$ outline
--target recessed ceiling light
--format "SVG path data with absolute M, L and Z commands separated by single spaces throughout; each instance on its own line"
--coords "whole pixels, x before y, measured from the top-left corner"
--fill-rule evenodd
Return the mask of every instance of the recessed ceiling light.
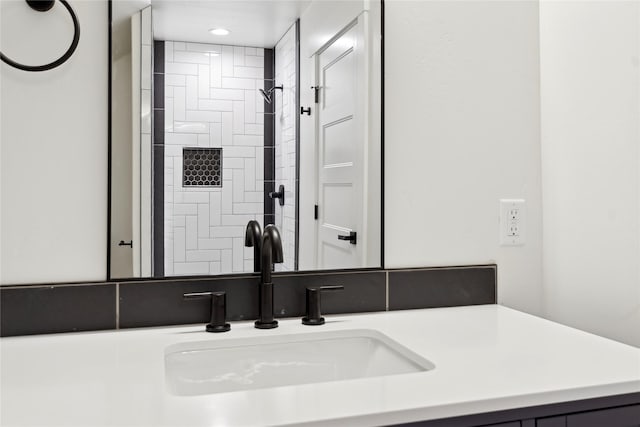
M 230 33 L 229 30 L 222 28 L 213 28 L 215 29 L 210 29 L 209 32 L 214 35 L 223 36 L 227 35 Z

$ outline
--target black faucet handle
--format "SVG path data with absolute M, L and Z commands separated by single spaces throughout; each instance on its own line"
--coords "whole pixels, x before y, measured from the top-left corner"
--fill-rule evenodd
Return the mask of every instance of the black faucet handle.
M 214 292 L 204 292 L 188 293 L 183 295 L 184 300 L 197 300 L 207 298 L 211 298 L 211 319 L 210 323 L 206 325 L 206 332 L 226 332 L 230 330 L 230 324 L 225 322 L 226 320 L 226 293 L 223 291 L 216 291 Z
M 321 325 L 325 323 L 325 319 L 321 315 L 321 292 L 343 290 L 345 286 L 339 285 L 335 285 L 331 286 L 325 286 L 314 288 L 306 288 L 306 315 L 302 320 L 303 325 Z

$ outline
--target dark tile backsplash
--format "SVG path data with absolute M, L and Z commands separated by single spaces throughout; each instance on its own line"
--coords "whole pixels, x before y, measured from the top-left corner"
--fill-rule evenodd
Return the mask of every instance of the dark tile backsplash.
M 210 314 L 209 300 L 183 300 L 183 293 L 210 291 L 225 291 L 227 295 L 227 316 L 230 321 L 257 319 L 259 273 L 239 276 L 215 276 L 204 278 L 145 279 L 123 282 L 68 285 L 0 287 L 0 336 L 7 336 L 79 331 L 201 323 L 208 323 Z M 277 317 L 302 317 L 305 312 L 305 288 L 342 284 L 345 290 L 322 294 L 322 311 L 326 314 L 349 313 L 496 303 L 496 265 L 488 266 L 452 267 L 404 270 L 361 270 L 283 273 L 274 273 L 274 312 Z
M 457 306 L 466 305 L 490 304 L 496 302 L 496 269 L 494 265 L 487 267 L 449 268 L 442 268 L 396 271 L 389 271 L 389 309 L 393 310 Z
M 108 284 L 37 286 L 14 288 L 0 288 L 0 336 L 9 336 L 113 329 L 117 327 L 116 316 L 116 284 Z

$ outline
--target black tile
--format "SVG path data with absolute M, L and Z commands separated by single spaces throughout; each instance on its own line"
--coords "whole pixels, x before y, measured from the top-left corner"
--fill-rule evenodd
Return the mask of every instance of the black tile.
M 156 109 L 164 109 L 165 100 L 164 93 L 164 74 L 160 73 L 156 73 L 152 76 L 154 77 L 153 81 L 154 87 L 153 95 L 154 107 Z
M 275 114 L 264 114 L 264 124 L 263 128 L 264 134 L 264 147 L 275 147 L 275 132 L 274 128 Z
M 192 292 L 225 291 L 227 295 L 227 320 L 256 319 L 258 314 L 258 292 L 259 276 L 238 278 L 212 278 L 208 279 L 120 283 L 120 327 L 125 328 L 197 323 L 207 323 L 210 319 L 210 302 L 206 299 L 185 301 L 182 294 Z
M 264 49 L 264 61 L 263 65 L 264 73 L 264 78 L 265 80 L 274 78 L 275 58 L 274 49 Z
M 164 73 L 165 60 L 165 42 L 157 40 L 154 43 L 154 73 Z
M 269 224 L 275 224 L 275 215 L 273 214 L 264 214 L 263 217 L 264 217 L 263 224 L 265 226 Z
M 154 179 L 153 190 L 153 277 L 164 277 L 164 145 L 154 145 L 153 178 Z
M 32 286 L 17 288 L 0 288 L 0 336 L 12 336 L 112 329 L 116 328 L 116 284 L 100 284 L 99 285 L 47 286 Z
M 266 181 L 273 181 L 275 178 L 275 147 L 264 147 L 263 163 L 264 177 L 262 178 Z
M 478 267 L 458 268 L 438 268 L 430 269 L 389 271 L 389 309 L 394 310 L 486 304 L 496 303 L 496 266 L 482 266 Z
M 274 311 L 277 317 L 302 317 L 306 312 L 306 299 L 305 292 L 307 287 L 315 287 L 337 285 L 343 285 L 345 289 L 341 291 L 323 293 L 321 298 L 322 314 L 350 313 L 384 311 L 386 306 L 386 294 L 385 273 L 381 271 L 368 272 L 352 273 L 347 272 L 341 273 L 312 273 L 288 275 L 284 272 L 282 276 L 274 275 L 273 279 L 274 287 Z
M 183 294 L 191 292 L 222 291 L 227 292 L 227 320 L 232 321 L 254 319 L 258 318 L 258 306 L 259 274 L 238 278 L 223 277 L 204 279 L 149 282 L 132 282 L 120 284 L 120 328 L 126 328 L 199 323 L 206 324 L 210 319 L 210 302 L 206 299 L 184 301 Z M 345 291 L 324 294 L 322 298 L 323 314 L 381 311 L 385 310 L 385 276 L 383 271 L 359 273 L 319 273 L 298 274 L 274 273 L 274 313 L 276 317 L 290 317 L 303 316 L 305 312 L 305 288 L 309 287 L 340 284 L 345 286 Z
M 164 125 L 164 121 L 165 114 L 164 110 L 160 109 L 154 109 L 153 114 L 154 135 L 153 136 L 154 141 L 153 142 L 154 145 L 164 145 L 165 140 Z
M 275 185 L 274 181 L 264 181 L 264 198 L 263 196 L 264 204 L 264 215 L 275 215 L 275 204 L 273 198 L 269 197 L 269 193 L 275 191 Z

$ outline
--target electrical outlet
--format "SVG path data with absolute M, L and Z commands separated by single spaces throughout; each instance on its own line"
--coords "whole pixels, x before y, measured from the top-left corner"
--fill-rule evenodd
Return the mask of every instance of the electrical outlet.
M 500 222 L 499 226 L 500 242 L 501 246 L 517 246 L 525 244 L 525 222 L 526 218 L 525 205 L 525 200 L 521 199 L 500 199 Z

